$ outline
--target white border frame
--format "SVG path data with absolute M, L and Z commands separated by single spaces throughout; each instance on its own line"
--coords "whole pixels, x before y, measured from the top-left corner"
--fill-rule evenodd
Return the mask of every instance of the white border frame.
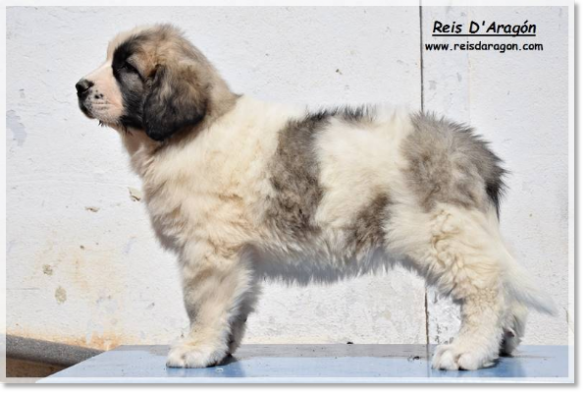
M 579 190 L 575 188 L 575 154 L 577 147 L 575 143 L 575 60 L 575 26 L 575 3 L 568 0 L 488 0 L 419 0 L 400 0 L 391 2 L 391 6 L 559 6 L 567 6 L 569 17 L 569 63 L 568 67 L 569 95 L 569 183 L 568 187 L 569 243 L 569 292 L 568 308 L 569 345 L 576 344 L 574 336 L 574 327 L 576 323 L 575 284 L 577 277 L 575 262 L 578 252 L 575 247 L 575 214 L 579 212 L 575 208 L 575 198 Z M 166 0 L 164 6 L 285 6 L 389 6 L 388 1 L 377 0 L 362 1 L 312 0 L 282 1 L 274 0 L 239 1 L 235 0 L 202 0 L 198 1 L 178 0 Z M 3 36 L 1 52 L 6 66 L 6 7 L 13 6 L 159 6 L 155 0 L 105 0 L 100 2 L 88 0 L 45 1 L 41 0 L 7 0 L 1 10 L 2 32 Z M 3 381 L 14 383 L 32 380 L 5 378 L 6 349 L 6 270 L 0 270 L 0 291 L 4 299 L 0 304 L 2 309 L 0 315 L 0 348 L 3 356 L 0 362 Z M 3 192 L 1 196 L 3 202 L 0 217 L 4 223 L 0 230 L 0 235 L 3 241 L 0 247 L 3 256 L 6 256 L 6 139 L 0 158 L 4 169 L 1 173 Z M 569 346 L 569 382 L 575 381 L 575 346 Z M 533 382 L 545 382 L 556 383 L 567 382 L 566 378 L 536 379 Z M 2 90 L 6 93 L 6 67 L 2 67 L 0 73 Z M 454 379 L 452 383 L 472 383 L 487 382 L 482 379 L 459 379 Z M 6 94 L 1 98 L 1 108 L 6 114 Z M 581 235 L 578 240 L 585 242 L 585 236 Z M 6 124 L 3 123 L 4 132 L 6 136 Z M 527 383 L 526 379 L 518 382 Z M 444 379 L 440 383 L 447 383 Z M 504 383 L 511 383 L 507 379 Z M 581 104 L 579 109 L 584 110 Z M 495 382 L 491 378 L 490 383 Z

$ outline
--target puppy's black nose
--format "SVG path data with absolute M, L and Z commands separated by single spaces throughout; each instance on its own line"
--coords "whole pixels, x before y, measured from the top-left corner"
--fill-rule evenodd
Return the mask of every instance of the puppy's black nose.
M 93 82 L 89 81 L 85 79 L 81 79 L 75 86 L 77 91 L 78 98 L 84 98 L 88 95 L 89 91 L 90 88 L 94 85 Z

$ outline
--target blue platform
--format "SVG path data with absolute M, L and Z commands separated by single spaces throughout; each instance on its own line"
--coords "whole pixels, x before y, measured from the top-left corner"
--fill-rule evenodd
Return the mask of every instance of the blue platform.
M 520 346 L 515 357 L 501 358 L 494 367 L 475 371 L 438 371 L 431 368 L 430 363 L 434 347 L 423 345 L 244 345 L 220 366 L 198 369 L 185 369 L 167 368 L 165 364 L 168 346 L 124 346 L 101 354 L 39 381 L 41 383 L 246 383 L 410 383 L 539 382 L 572 383 L 574 379 L 569 360 L 573 355 L 571 350 L 565 346 Z

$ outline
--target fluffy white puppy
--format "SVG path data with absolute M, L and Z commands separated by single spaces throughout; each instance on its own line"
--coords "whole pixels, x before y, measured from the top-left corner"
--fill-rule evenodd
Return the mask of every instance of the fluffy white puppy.
M 189 335 L 169 352 L 168 367 L 203 367 L 216 364 L 235 351 L 241 341 L 248 314 L 253 310 L 258 292 L 258 278 L 266 275 L 299 282 L 324 281 L 359 275 L 398 263 L 412 268 L 461 306 L 462 326 L 455 341 L 437 348 L 433 361 L 434 368 L 473 370 L 491 365 L 501 353 L 512 353 L 523 333 L 528 306 L 551 314 L 554 308 L 550 300 L 534 286 L 503 244 L 498 227 L 498 211 L 504 171 L 498 159 L 469 128 L 432 115 L 382 111 L 371 107 L 333 109 L 314 112 L 267 103 L 233 93 L 206 58 L 171 25 L 155 25 L 120 34 L 109 45 L 105 63 L 76 84 L 80 107 L 85 114 L 118 131 L 130 157 L 132 167 L 142 179 L 145 200 L 155 231 L 163 246 L 177 253 L 182 279 L 184 301 L 191 323 Z

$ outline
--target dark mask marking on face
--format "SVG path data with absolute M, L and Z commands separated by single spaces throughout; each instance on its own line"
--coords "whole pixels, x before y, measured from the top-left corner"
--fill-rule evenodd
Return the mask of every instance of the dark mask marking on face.
M 144 98 L 146 90 L 146 80 L 138 71 L 136 67 L 129 62 L 130 57 L 138 51 L 141 43 L 145 40 L 145 36 L 136 36 L 121 44 L 114 52 L 112 64 L 112 69 L 122 95 L 124 110 L 119 122 L 125 127 L 131 127 L 139 129 L 144 129 L 143 112 Z

